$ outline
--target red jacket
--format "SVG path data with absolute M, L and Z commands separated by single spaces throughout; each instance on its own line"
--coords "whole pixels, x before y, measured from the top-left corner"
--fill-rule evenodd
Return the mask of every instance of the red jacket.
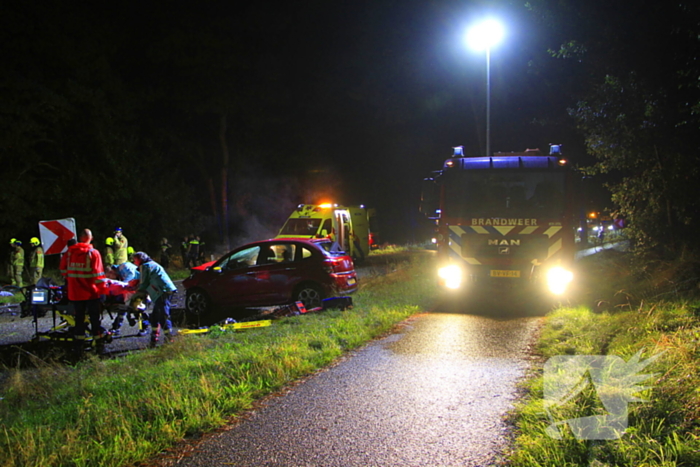
M 104 293 L 105 283 L 104 285 L 105 278 L 101 256 L 99 252 L 91 244 L 85 243 L 78 243 L 68 248 L 70 249 L 61 257 L 60 268 L 61 273 L 66 279 L 68 295 L 68 300 L 77 301 L 97 299 Z

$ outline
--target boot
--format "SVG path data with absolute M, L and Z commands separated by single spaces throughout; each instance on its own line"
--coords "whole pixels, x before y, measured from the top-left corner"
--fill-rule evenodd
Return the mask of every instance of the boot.
M 159 340 L 159 335 L 156 333 L 152 333 L 151 336 L 149 346 L 150 348 L 154 348 L 156 347 Z

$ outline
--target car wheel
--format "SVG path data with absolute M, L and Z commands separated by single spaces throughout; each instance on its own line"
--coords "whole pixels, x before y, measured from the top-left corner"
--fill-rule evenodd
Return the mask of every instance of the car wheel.
M 208 296 L 204 291 L 200 290 L 192 290 L 187 293 L 186 301 L 185 305 L 187 312 L 196 315 L 204 315 L 211 311 L 212 306 L 210 300 Z
M 304 284 L 298 288 L 294 296 L 295 301 L 301 301 L 307 309 L 306 310 L 322 306 L 323 294 L 322 289 L 318 286 L 314 284 Z

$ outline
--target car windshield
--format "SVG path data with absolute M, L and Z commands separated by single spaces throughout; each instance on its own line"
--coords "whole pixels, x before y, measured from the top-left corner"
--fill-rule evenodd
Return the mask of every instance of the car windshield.
M 298 218 L 294 219 L 289 219 L 280 233 L 282 235 L 294 235 L 309 236 L 316 235 L 321 224 L 322 219 L 301 219 Z
M 502 217 L 515 215 L 533 217 L 562 217 L 564 209 L 564 174 L 560 172 L 512 172 L 500 171 L 466 171 L 452 175 L 445 183 L 445 208 L 443 214 L 449 217 Z
M 260 246 L 253 246 L 255 247 L 246 248 L 221 259 L 215 266 L 225 270 L 228 269 L 234 269 L 252 266 L 256 264 L 258 256 L 260 252 Z

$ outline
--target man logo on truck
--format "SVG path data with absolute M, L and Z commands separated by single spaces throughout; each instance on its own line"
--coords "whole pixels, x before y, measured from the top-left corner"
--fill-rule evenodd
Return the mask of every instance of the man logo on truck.
M 489 239 L 488 241 L 488 245 L 491 246 L 520 246 L 520 242 L 522 242 L 518 239 Z

